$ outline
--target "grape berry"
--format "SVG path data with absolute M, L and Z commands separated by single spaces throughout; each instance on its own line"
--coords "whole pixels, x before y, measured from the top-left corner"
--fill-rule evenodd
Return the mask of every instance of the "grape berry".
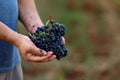
M 62 40 L 62 36 L 64 36 L 66 31 L 65 26 L 63 24 L 57 23 L 53 20 L 48 20 L 48 22 L 46 23 L 47 24 L 41 27 L 38 27 L 35 33 L 31 33 L 30 32 L 29 37 L 35 45 L 39 48 L 44 50 L 48 52 L 49 51 L 53 51 L 53 52 L 56 56 L 56 57 L 59 61 L 60 59 L 61 58 L 66 56 L 68 51 L 65 45 Z

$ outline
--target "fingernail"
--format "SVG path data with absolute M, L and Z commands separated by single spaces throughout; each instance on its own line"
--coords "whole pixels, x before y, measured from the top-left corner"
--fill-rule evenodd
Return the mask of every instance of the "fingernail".
M 55 59 L 56 57 L 56 55 L 52 55 L 54 56 Z
M 41 53 L 43 53 L 43 55 L 47 55 L 47 52 L 44 50 L 43 49 Z
M 51 51 L 48 52 L 51 54 L 53 54 L 53 52 Z

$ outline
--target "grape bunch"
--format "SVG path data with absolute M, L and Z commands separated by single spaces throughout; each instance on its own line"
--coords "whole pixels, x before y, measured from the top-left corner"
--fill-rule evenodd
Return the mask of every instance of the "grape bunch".
M 38 27 L 35 33 L 31 33 L 30 32 L 29 37 L 35 45 L 39 48 L 44 50 L 48 52 L 49 51 L 53 51 L 53 52 L 56 56 L 56 57 L 59 61 L 61 57 L 62 58 L 66 56 L 68 51 L 65 45 L 62 40 L 62 36 L 64 36 L 66 32 L 65 26 L 62 24 L 58 23 L 53 20 L 48 20 L 46 24 L 47 25 L 41 26 L 43 27 Z

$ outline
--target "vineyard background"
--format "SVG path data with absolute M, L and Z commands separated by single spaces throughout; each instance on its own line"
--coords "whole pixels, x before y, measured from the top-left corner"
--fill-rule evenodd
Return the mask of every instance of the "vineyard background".
M 58 22 L 62 23 L 66 25 L 67 31 L 66 35 L 64 36 L 66 39 L 66 44 L 69 50 L 68 55 L 68 56 L 64 58 L 59 61 L 55 60 L 47 63 L 32 63 L 22 60 L 22 64 L 24 75 L 24 80 L 120 80 L 120 0 L 36 0 L 36 3 L 38 11 L 44 23 L 45 23 L 49 16 L 51 16 Z M 19 21 L 18 27 L 18 31 L 23 34 L 27 36 L 27 33 L 25 29 L 21 23 Z

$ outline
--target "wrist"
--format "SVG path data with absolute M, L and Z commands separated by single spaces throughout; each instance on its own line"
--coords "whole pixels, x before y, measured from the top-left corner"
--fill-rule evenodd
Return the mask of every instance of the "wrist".
M 27 16 L 23 17 L 22 21 L 26 28 L 30 33 L 34 33 L 38 27 L 40 27 L 44 25 L 39 17 L 40 16 L 31 15 L 33 16 Z
M 20 47 L 18 46 L 20 45 L 22 40 L 24 36 L 24 35 L 17 33 L 15 38 L 13 42 L 13 43 L 16 47 Z

